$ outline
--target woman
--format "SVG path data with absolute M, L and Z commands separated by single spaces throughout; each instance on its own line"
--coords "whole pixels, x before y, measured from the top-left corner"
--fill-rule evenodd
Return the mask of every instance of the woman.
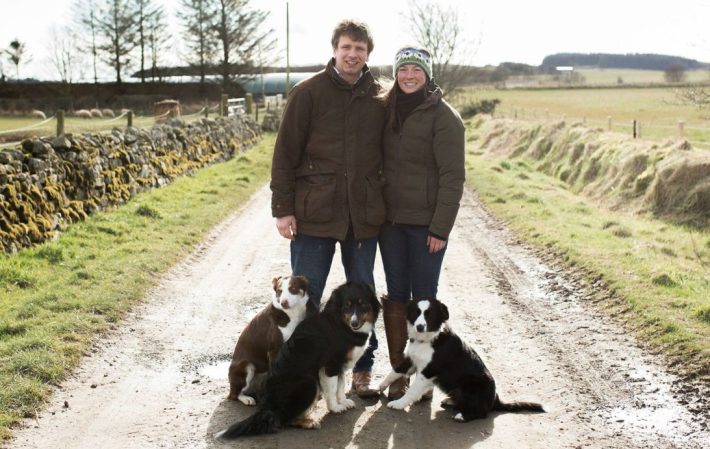
M 388 295 L 383 300 L 383 314 L 391 364 L 394 368 L 402 359 L 407 339 L 406 304 L 412 298 L 437 297 L 438 281 L 448 237 L 456 219 L 465 179 L 464 154 L 465 139 L 463 123 L 458 113 L 442 98 L 442 92 L 432 79 L 432 58 L 427 50 L 414 47 L 404 47 L 397 52 L 394 65 L 395 84 L 386 95 L 387 119 L 383 134 L 385 185 L 385 198 L 387 209 L 387 221 L 380 230 L 379 244 L 386 277 Z M 403 378 L 389 386 L 388 399 L 398 399 L 406 390 L 409 381 Z

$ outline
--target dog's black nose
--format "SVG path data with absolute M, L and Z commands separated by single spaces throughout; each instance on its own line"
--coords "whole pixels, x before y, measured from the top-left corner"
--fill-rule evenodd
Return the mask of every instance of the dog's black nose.
M 417 331 L 420 332 L 424 332 L 425 330 L 425 326 L 421 324 L 418 324 L 416 327 Z

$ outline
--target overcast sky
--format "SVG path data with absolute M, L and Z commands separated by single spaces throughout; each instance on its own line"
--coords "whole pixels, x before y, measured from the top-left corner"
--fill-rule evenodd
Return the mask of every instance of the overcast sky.
M 710 0 L 641 1 L 605 0 L 578 2 L 567 0 L 486 0 L 439 0 L 444 5 L 451 5 L 459 11 L 459 17 L 466 31 L 464 38 L 470 42 L 478 42 L 473 64 L 478 66 L 509 61 L 539 65 L 545 55 L 562 52 L 597 53 L 654 53 L 675 55 L 710 62 Z M 413 41 L 403 17 L 411 0 L 356 0 L 352 1 L 320 0 L 290 0 L 290 58 L 292 66 L 327 62 L 332 52 L 329 42 L 333 26 L 342 18 L 357 18 L 369 24 L 375 37 L 375 48 L 370 57 L 370 65 L 389 64 L 398 46 Z M 71 22 L 72 0 L 0 0 L 0 14 L 3 19 L 0 29 L 0 48 L 7 48 L 12 39 L 17 38 L 26 43 L 33 60 L 20 66 L 20 77 L 31 76 L 42 79 L 58 78 L 48 59 L 50 28 Z M 266 26 L 274 29 L 279 38 L 281 53 L 285 56 L 286 0 L 250 0 L 253 7 L 271 12 Z M 177 64 L 183 50 L 180 38 L 183 29 L 173 15 L 179 0 L 156 0 L 166 6 L 171 22 L 167 32 L 174 38 L 165 57 L 167 63 Z M 14 66 L 3 55 L 2 62 L 6 74 L 14 77 Z M 89 78 L 88 67 L 84 75 Z

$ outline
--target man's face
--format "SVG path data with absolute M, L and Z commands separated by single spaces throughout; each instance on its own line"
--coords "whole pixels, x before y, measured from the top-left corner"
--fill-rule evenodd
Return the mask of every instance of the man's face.
M 352 84 L 356 81 L 359 73 L 362 69 L 368 59 L 368 49 L 367 42 L 363 41 L 354 41 L 348 35 L 344 34 L 339 37 L 337 46 L 332 53 L 335 60 L 335 66 L 345 80 Z

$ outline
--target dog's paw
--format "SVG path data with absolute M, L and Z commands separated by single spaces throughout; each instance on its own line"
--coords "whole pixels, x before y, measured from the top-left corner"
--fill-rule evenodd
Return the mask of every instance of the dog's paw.
M 338 414 L 348 410 L 348 408 L 346 404 L 342 403 L 337 403 L 332 405 L 327 406 L 329 407 L 328 408 L 331 413 L 335 413 Z
M 311 418 L 299 418 L 293 420 L 290 424 L 291 426 L 298 427 L 304 429 L 313 430 L 320 429 L 321 425 L 319 421 Z
M 461 413 L 457 413 L 457 414 L 453 416 L 453 419 L 458 422 L 466 422 L 466 421 Z
M 392 401 L 390 401 L 387 405 L 387 407 L 393 409 L 398 410 L 402 410 L 407 407 L 408 404 L 404 401 L 400 399 Z
M 453 398 L 447 397 L 441 401 L 440 405 L 445 408 L 448 407 L 453 407 L 455 404 L 454 400 L 452 399 Z
M 239 395 L 238 400 L 244 404 L 248 406 L 253 406 L 257 403 L 253 397 L 245 395 Z
M 350 399 L 345 399 L 340 403 L 343 405 L 348 409 L 350 409 L 355 408 L 355 404 L 356 405 L 354 401 Z

